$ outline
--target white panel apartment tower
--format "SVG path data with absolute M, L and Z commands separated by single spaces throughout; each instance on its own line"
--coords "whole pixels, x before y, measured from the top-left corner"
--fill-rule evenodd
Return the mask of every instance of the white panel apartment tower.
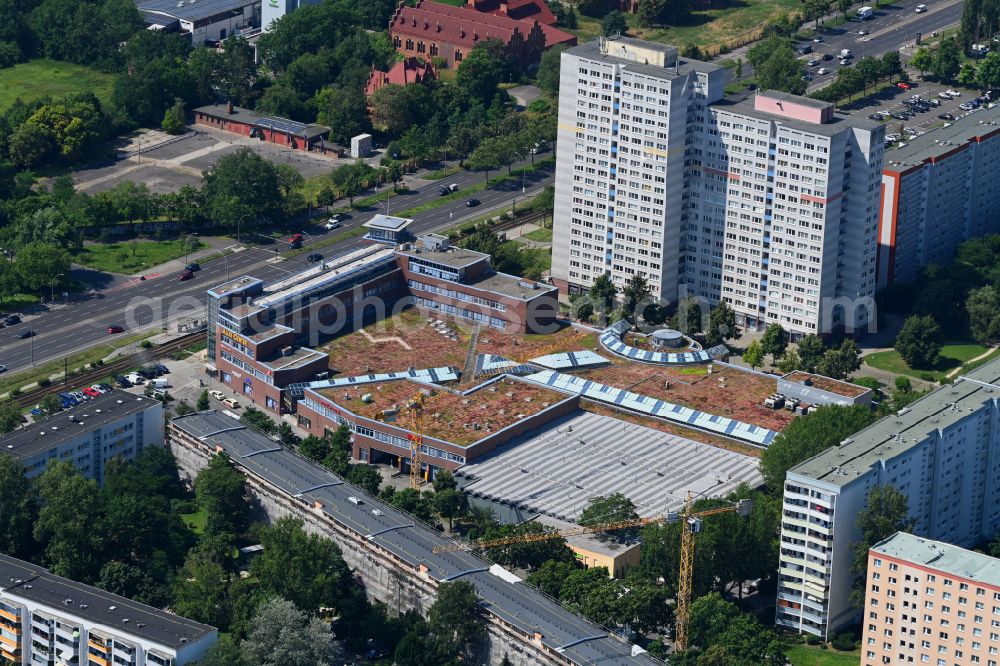
M 638 272 L 652 284 L 654 295 L 672 303 L 689 294 L 715 305 L 723 299 L 732 305 L 741 324 L 755 329 L 777 321 L 795 336 L 862 327 L 868 320 L 876 276 L 876 242 L 883 130 L 878 123 L 835 115 L 832 105 L 784 93 L 764 92 L 738 102 L 722 98 L 726 72 L 717 66 L 678 57 L 676 48 L 620 37 L 578 46 L 562 54 L 552 278 L 562 294 L 581 293 L 606 271 L 619 288 Z
M 609 272 L 615 285 L 621 287 L 637 272 L 648 280 L 656 297 L 676 299 L 680 236 L 684 206 L 684 162 L 690 128 L 709 102 L 722 97 L 726 71 L 717 66 L 679 57 L 676 47 L 619 37 L 592 42 L 567 50 L 562 56 L 560 91 L 553 255 L 553 280 L 563 294 L 584 292 L 598 276 Z

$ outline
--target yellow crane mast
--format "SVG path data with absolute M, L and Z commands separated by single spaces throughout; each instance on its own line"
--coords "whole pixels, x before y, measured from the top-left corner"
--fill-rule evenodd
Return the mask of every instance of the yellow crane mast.
M 419 392 L 407 408 L 410 418 L 409 426 L 410 432 L 407 436 L 410 444 L 410 487 L 417 490 L 421 487 L 421 456 L 422 436 L 420 432 L 422 423 L 421 416 L 424 394 Z

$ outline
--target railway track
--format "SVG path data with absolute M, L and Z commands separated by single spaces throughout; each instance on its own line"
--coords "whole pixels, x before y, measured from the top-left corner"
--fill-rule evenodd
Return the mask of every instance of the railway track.
M 206 334 L 203 330 L 174 339 L 157 347 L 144 350 L 77 374 L 71 376 L 60 382 L 54 382 L 48 386 L 36 388 L 13 397 L 14 403 L 23 408 L 40 402 L 46 395 L 66 390 L 73 387 L 90 385 L 109 375 L 120 374 L 124 371 L 167 356 L 203 340 Z

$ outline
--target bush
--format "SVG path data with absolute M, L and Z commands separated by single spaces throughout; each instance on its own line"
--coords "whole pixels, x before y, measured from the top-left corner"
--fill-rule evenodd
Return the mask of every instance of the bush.
M 895 390 L 903 392 L 907 392 L 907 393 L 912 391 L 912 384 L 909 378 L 903 376 L 899 376 L 895 378 Z
M 10 395 L 11 397 L 15 397 L 21 394 L 22 391 L 20 387 L 16 388 L 15 388 L 10 391 Z
M 805 638 L 807 645 L 817 645 L 823 642 L 822 641 L 821 638 L 812 634 L 807 634 Z
M 929 373 L 923 373 L 919 376 L 922 380 L 930 382 L 934 382 L 935 380 L 933 375 Z
M 39 387 L 43 388 L 47 387 L 51 385 L 51 380 L 48 378 L 44 378 L 40 380 L 37 383 Z
M 144 340 L 140 343 L 140 347 L 144 349 L 148 349 L 152 348 L 153 344 L 150 340 Z
M 839 651 L 852 651 L 855 647 L 855 641 L 853 635 L 848 632 L 842 632 L 834 636 L 831 642 L 833 648 Z

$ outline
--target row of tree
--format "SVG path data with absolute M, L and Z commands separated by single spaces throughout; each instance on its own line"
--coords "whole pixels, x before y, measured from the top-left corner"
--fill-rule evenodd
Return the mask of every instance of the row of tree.
M 868 88 L 884 80 L 891 80 L 895 77 L 905 75 L 898 52 L 892 51 L 884 54 L 880 57 L 867 56 L 860 59 L 852 66 L 841 67 L 837 73 L 837 78 L 829 85 L 812 95 L 818 99 L 835 101 L 859 92 L 866 93 Z

